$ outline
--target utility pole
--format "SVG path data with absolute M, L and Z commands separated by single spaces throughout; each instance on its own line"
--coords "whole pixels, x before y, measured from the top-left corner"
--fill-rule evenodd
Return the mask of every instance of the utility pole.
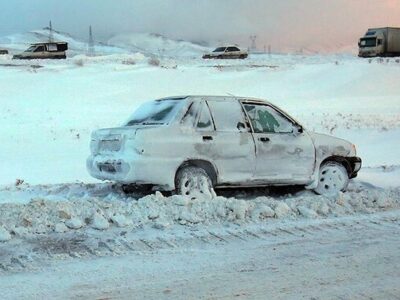
M 53 40 L 53 32 L 52 23 L 50 19 L 49 24 L 49 41 L 50 43 L 53 42 L 54 38 Z
M 88 54 L 89 56 L 93 56 L 95 55 L 94 42 L 92 30 L 91 24 L 89 27 L 89 32 L 88 49 Z
M 251 45 L 250 49 L 253 51 L 257 50 L 256 49 L 256 40 L 257 36 L 256 35 L 252 35 L 249 37 L 251 41 Z

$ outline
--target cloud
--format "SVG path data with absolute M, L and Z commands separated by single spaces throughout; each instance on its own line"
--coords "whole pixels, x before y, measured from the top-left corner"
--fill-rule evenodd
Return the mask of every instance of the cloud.
M 71 0 L 67 1 L 45 0 L 26 1 L 22 0 L 13 0 L 2 4 L 0 15 L 2 22 L 1 34 L 45 27 L 51 18 L 55 28 L 86 38 L 88 27 L 91 24 L 98 39 L 106 39 L 115 33 L 124 32 L 157 32 L 178 39 L 201 40 L 215 43 L 224 41 L 235 42 L 246 46 L 250 44 L 249 35 L 257 35 L 258 46 L 271 45 L 275 49 L 288 47 L 299 48 L 313 46 L 338 47 L 350 44 L 356 44 L 358 37 L 364 33 L 368 27 L 387 26 L 400 26 L 400 0 L 279 0 L 140 0 Z

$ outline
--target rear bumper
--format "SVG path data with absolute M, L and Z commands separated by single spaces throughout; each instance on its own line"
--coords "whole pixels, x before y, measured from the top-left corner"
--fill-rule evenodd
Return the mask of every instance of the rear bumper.
M 351 170 L 350 175 L 349 173 L 349 178 L 353 178 L 357 177 L 358 173 L 358 172 L 361 168 L 362 164 L 362 161 L 360 157 L 346 157 L 346 159 L 350 166 Z
M 87 158 L 86 164 L 88 172 L 93 177 L 102 180 L 109 180 L 125 184 L 149 184 L 157 186 L 164 190 L 172 190 L 175 188 L 174 181 L 178 160 L 169 160 L 168 162 L 161 158 L 156 158 L 137 156 L 131 155 L 128 160 L 126 155 L 113 155 L 92 155 Z

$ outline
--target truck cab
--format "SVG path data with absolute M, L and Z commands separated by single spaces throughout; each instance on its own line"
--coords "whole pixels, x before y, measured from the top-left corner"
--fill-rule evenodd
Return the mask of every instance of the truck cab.
M 364 37 L 360 38 L 358 45 L 359 47 L 359 57 L 372 57 L 379 56 L 385 52 L 384 45 L 385 36 L 382 32 L 378 32 L 374 30 L 368 30 Z

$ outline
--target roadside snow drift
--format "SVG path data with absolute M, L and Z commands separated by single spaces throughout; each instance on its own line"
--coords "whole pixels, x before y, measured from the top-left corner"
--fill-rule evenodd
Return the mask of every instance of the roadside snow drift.
M 198 225 L 258 223 L 270 222 L 276 219 L 320 218 L 331 216 L 340 216 L 361 213 L 365 214 L 400 208 L 400 189 L 378 189 L 359 184 L 352 184 L 349 191 L 330 198 L 316 195 L 309 191 L 303 191 L 296 194 L 277 197 L 244 194 L 242 199 L 219 196 L 190 198 L 176 195 L 165 197 L 159 192 L 137 199 L 127 196 L 110 185 L 61 185 L 57 187 L 32 187 L 24 186 L 10 190 L 11 194 L 26 193 L 34 193 L 38 196 L 28 202 L 0 204 L 0 240 L 4 242 L 14 237 L 24 238 L 39 234 L 62 233 L 70 231 L 103 230 L 119 227 L 136 228 L 150 227 L 158 229 L 165 229 L 174 225 L 194 226 Z

